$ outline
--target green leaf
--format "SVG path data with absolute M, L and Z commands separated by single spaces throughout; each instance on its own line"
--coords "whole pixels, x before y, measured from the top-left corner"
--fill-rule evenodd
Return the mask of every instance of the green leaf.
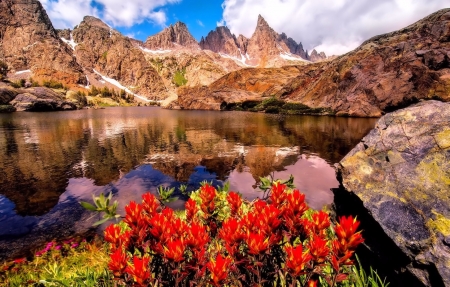
M 93 211 L 97 211 L 97 208 L 91 204 L 87 202 L 81 201 L 80 203 L 82 207 L 88 210 Z
M 102 224 L 109 220 L 111 218 L 107 217 L 105 218 L 104 218 L 94 223 L 93 226 L 97 226 Z

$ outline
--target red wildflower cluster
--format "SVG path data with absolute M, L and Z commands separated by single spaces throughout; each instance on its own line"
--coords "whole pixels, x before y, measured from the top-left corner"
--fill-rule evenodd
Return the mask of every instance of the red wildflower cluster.
M 347 266 L 353 263 L 352 259 L 355 249 L 363 240 L 360 232 L 356 232 L 360 223 L 351 217 L 342 217 L 337 225 L 332 229 L 329 216 L 325 211 L 314 212 L 307 206 L 304 194 L 297 190 L 291 190 L 286 185 L 276 182 L 272 187 L 268 200 L 245 201 L 238 193 L 232 192 L 225 194 L 206 184 L 185 203 L 185 216 L 178 216 L 171 209 L 160 204 L 152 194 L 148 193 L 143 196 L 142 204 L 132 202 L 125 208 L 126 214 L 122 225 L 112 225 L 105 229 L 105 239 L 111 245 L 111 261 L 108 266 L 117 280 L 125 284 L 143 286 L 156 282 L 165 286 L 176 286 L 207 285 L 221 286 L 227 284 L 234 286 L 264 286 L 269 282 L 279 281 L 279 274 L 289 274 L 285 280 L 290 284 L 299 281 L 302 286 L 317 286 L 320 276 L 331 285 L 346 279 Z

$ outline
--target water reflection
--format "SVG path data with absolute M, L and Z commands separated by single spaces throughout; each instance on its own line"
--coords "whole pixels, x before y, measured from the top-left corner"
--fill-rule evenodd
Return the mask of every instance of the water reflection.
M 331 164 L 338 162 L 374 125 L 375 119 L 363 119 L 299 116 L 285 116 L 238 112 L 176 111 L 150 108 L 114 108 L 102 110 L 85 110 L 69 112 L 0 114 L 0 195 L 0 226 L 18 225 L 19 218 L 30 221 L 28 230 L 33 230 L 33 224 L 38 225 L 40 218 L 47 218 L 64 204 L 74 204 L 81 199 L 90 200 L 91 194 L 112 190 L 122 205 L 132 199 L 138 200 L 145 191 L 154 191 L 158 185 L 175 186 L 181 182 L 188 183 L 193 189 L 201 180 L 214 180 L 217 184 L 229 179 L 232 188 L 251 198 L 258 196 L 253 187 L 261 177 L 273 174 L 275 178 L 288 178 L 290 174 L 294 175 L 297 186 L 306 193 L 308 202 L 317 208 L 332 201 L 331 188 L 337 184 Z

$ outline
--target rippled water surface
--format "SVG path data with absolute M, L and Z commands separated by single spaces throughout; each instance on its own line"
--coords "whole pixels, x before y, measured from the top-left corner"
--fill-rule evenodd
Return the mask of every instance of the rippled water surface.
M 202 180 L 214 181 L 217 185 L 229 180 L 232 189 L 251 199 L 261 195 L 253 189 L 260 177 L 272 175 L 276 178 L 288 178 L 290 174 L 294 175 L 296 186 L 305 193 L 309 204 L 317 209 L 333 201 L 333 195 L 330 189 L 338 185 L 332 165 L 342 159 L 375 124 L 376 119 L 366 119 L 300 116 L 286 116 L 239 112 L 185 111 L 166 110 L 154 107 L 139 107 L 45 113 L 26 113 L 0 114 L 0 258 L 11 255 L 10 247 L 26 245 L 28 241 L 38 242 L 48 240 L 53 236 L 64 236 L 85 231 L 95 219 L 79 207 L 78 200 L 90 200 L 92 194 L 112 191 L 122 207 L 131 200 L 138 200 L 145 191 L 155 192 L 158 185 L 175 186 L 184 183 L 194 190 Z M 181 206 L 183 202 L 179 201 L 174 206 Z

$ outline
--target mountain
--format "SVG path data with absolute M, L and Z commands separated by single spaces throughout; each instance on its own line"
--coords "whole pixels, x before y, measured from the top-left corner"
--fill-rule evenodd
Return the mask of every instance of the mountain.
M 69 38 L 62 37 L 72 48 L 78 62 L 84 69 L 91 84 L 99 86 L 106 81 L 118 85 L 115 81 L 130 91 L 146 99 L 157 100 L 165 99 L 167 95 L 166 89 L 161 78 L 151 64 L 146 61 L 144 52 L 133 44 L 131 40 L 110 27 L 99 19 L 91 16 L 86 16 L 80 24 L 76 26 L 74 30 L 69 33 Z M 67 32 L 63 32 L 59 35 L 67 37 Z
M 86 83 L 81 66 L 77 63 L 75 58 L 68 47 L 59 39 L 55 30 L 50 20 L 40 2 L 36 0 L 5 0 L 0 2 L 0 59 L 7 63 L 12 73 L 28 70 L 32 70 L 31 71 L 35 80 L 54 80 L 61 81 L 67 84 L 73 85 Z
M 200 43 L 199 42 L 201 49 L 206 50 L 210 50 L 214 52 L 229 55 L 238 59 L 242 57 L 241 44 L 237 40 L 234 34 L 231 34 L 230 30 L 225 26 L 218 26 L 215 31 L 210 31 L 206 37 L 206 38 L 202 37 Z M 244 52 L 246 49 L 246 47 L 242 47 Z
M 228 57 L 245 66 L 264 67 L 280 67 L 285 65 L 300 64 L 308 63 L 310 59 L 313 62 L 327 59 L 323 52 L 319 55 L 315 55 L 311 59 L 305 51 L 301 43 L 297 44 L 292 38 L 288 37 L 285 33 L 279 34 L 273 30 L 261 15 L 259 15 L 256 28 L 251 38 L 248 39 L 242 35 L 238 37 L 231 33 L 227 27 L 217 27 L 216 30 L 210 32 L 206 37 L 201 39 L 200 44 L 201 48 L 213 51 L 225 57 Z
M 144 44 L 145 48 L 153 50 L 168 50 L 176 48 L 185 48 L 198 49 L 200 48 L 197 42 L 194 37 L 190 33 L 186 25 L 182 22 L 178 22 L 174 25 L 171 25 L 159 33 L 155 35 L 148 37 Z
M 354 50 L 333 60 L 295 67 L 274 69 L 250 68 L 235 71 L 223 77 L 206 87 L 180 90 L 178 101 L 172 104 L 174 108 L 191 109 L 222 109 L 230 104 L 244 103 L 246 101 L 262 101 L 273 96 L 282 101 L 300 104 L 314 110 L 319 110 L 329 114 L 368 117 L 378 117 L 385 113 L 421 100 L 430 98 L 450 101 L 450 24 L 450 9 L 443 9 L 401 30 L 373 37 Z M 260 21 L 261 28 L 254 34 L 253 39 L 274 39 L 273 33 Z M 251 47 L 250 39 L 247 52 L 258 51 L 257 47 Z

